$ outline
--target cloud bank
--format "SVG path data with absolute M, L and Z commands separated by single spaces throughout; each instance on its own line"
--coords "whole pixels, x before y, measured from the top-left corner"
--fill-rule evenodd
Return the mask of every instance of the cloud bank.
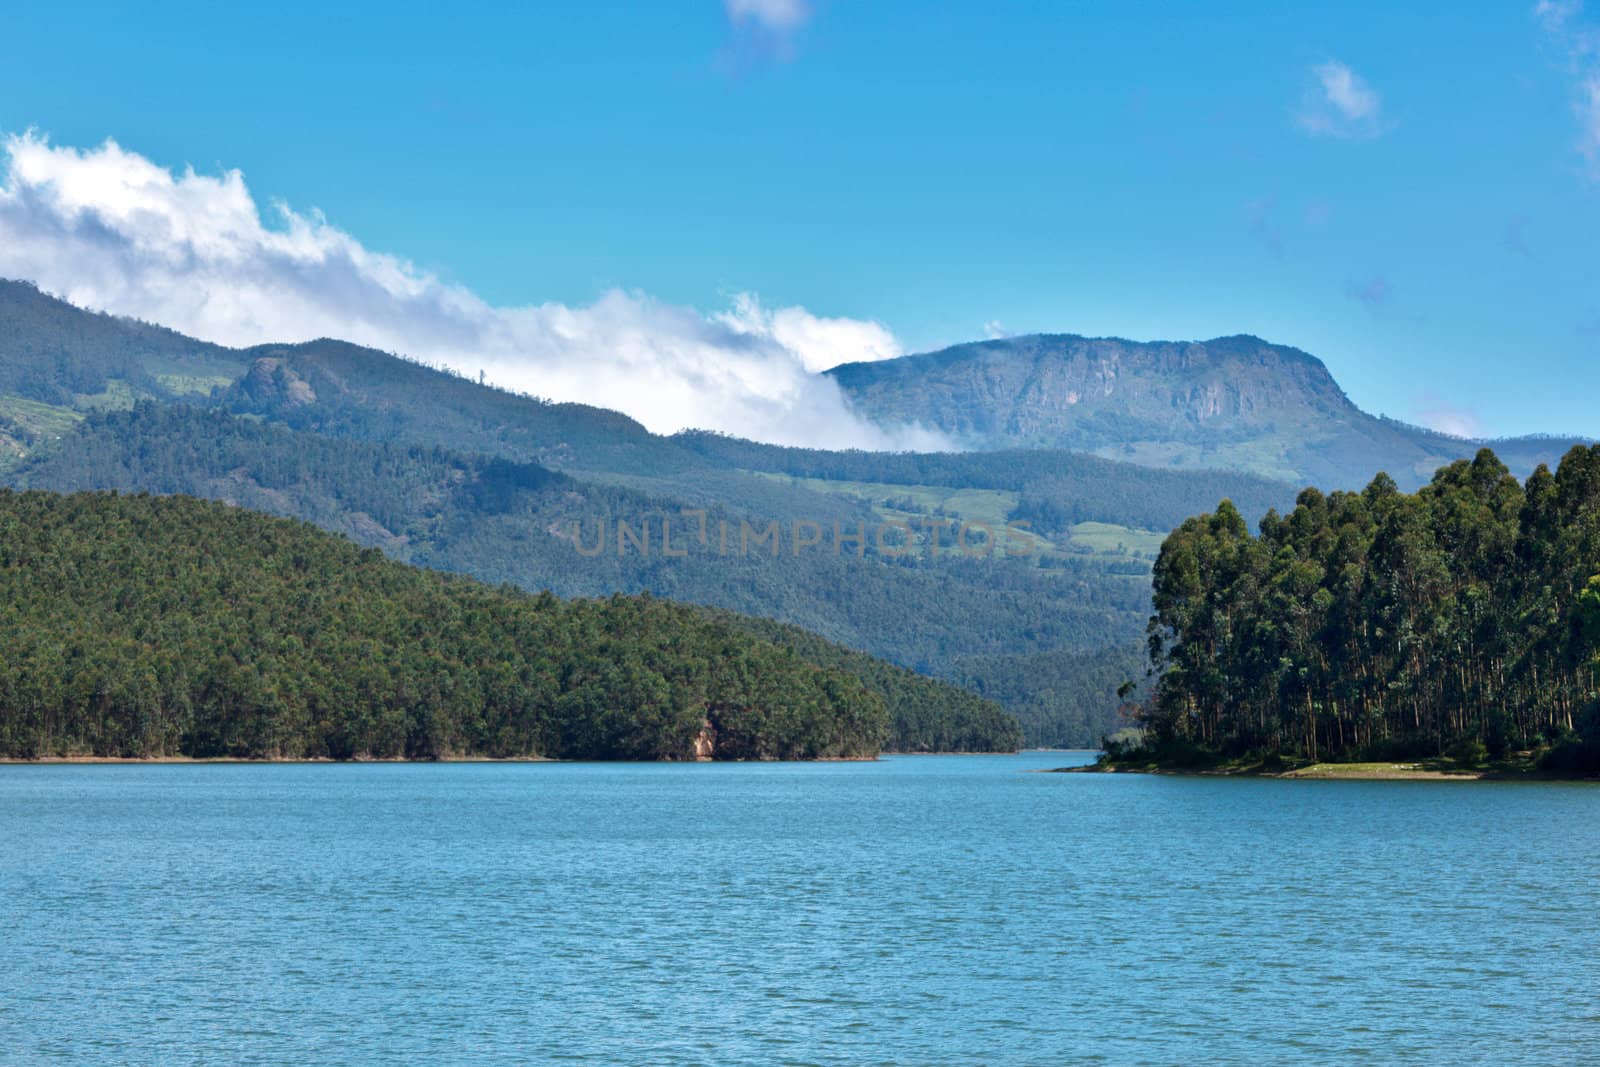
M 735 296 L 733 308 L 713 318 L 742 336 L 771 339 L 796 356 L 807 370 L 819 372 L 846 362 L 868 362 L 899 357 L 905 353 L 892 333 L 882 324 L 844 318 L 822 318 L 799 307 L 788 307 L 767 311 L 752 293 Z
M 493 384 L 534 395 L 619 409 L 658 433 L 700 427 L 777 443 L 839 448 L 948 448 L 943 437 L 911 427 L 886 432 L 855 417 L 832 381 L 813 372 L 837 363 L 890 358 L 902 352 L 891 332 L 879 323 L 817 316 L 801 307 L 765 308 L 755 295 L 738 295 L 729 309 L 709 315 L 634 292 L 609 291 L 587 307 L 548 303 L 519 307 L 493 307 L 464 287 L 443 282 L 399 257 L 371 250 L 321 217 L 273 204 L 277 225 L 268 226 L 240 171 L 174 173 L 110 141 L 90 151 L 56 146 L 32 133 L 4 139 L 4 181 L 0 185 L 0 276 L 29 280 L 77 304 L 159 323 L 203 339 L 236 346 L 337 337 L 488 378 Z
M 1376 138 L 1388 129 L 1382 114 L 1382 98 L 1368 83 L 1342 62 L 1330 60 L 1312 68 L 1314 83 L 1303 99 L 1295 119 L 1303 131 L 1313 135 L 1355 139 Z

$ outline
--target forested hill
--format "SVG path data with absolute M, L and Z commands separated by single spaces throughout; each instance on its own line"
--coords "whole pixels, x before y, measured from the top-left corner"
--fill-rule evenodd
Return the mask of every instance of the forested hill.
M 1356 489 L 1377 470 L 1387 470 L 1407 489 L 1424 484 L 1434 469 L 1490 443 L 1522 475 L 1541 462 L 1553 462 L 1576 440 L 1533 437 L 1487 442 L 1465 440 L 1366 413 L 1352 403 L 1320 360 L 1303 351 L 1246 335 L 1195 342 L 1145 342 L 1044 333 L 963 344 L 940 351 L 879 362 L 842 365 L 829 372 L 865 416 L 887 424 L 922 423 L 979 449 L 1018 447 L 1080 450 L 1157 467 L 1246 471 L 1287 482 Z
M 1089 744 L 1108 726 L 1117 681 L 1091 671 L 1075 686 L 1053 667 L 1034 672 L 1027 664 L 1059 663 L 1058 649 L 1084 655 L 1104 644 L 1134 645 L 1147 612 L 1146 558 L 1064 555 L 1046 570 L 1032 559 L 981 561 L 929 557 L 883 562 L 869 543 L 865 557 L 825 550 L 794 552 L 786 537 L 784 552 L 722 552 L 714 535 L 701 545 L 680 510 L 687 499 L 707 508 L 707 526 L 804 522 L 852 526 L 875 518 L 867 507 L 842 498 L 794 489 L 755 475 L 727 484 L 714 472 L 700 480 L 646 481 L 650 492 L 589 480 L 530 464 L 428 448 L 330 437 L 186 405 L 140 404 L 131 410 L 90 414 L 71 431 L 0 478 L 16 487 L 68 492 L 92 489 L 188 494 L 306 520 L 409 562 L 572 597 L 644 592 L 784 620 L 866 653 L 996 695 L 1026 721 L 1029 744 Z M 917 715 L 897 723 L 891 744 L 910 749 L 1017 747 L 1009 715 L 994 719 L 993 705 L 938 684 L 910 685 L 890 706 L 918 705 Z M 616 523 L 652 531 L 654 551 L 618 550 Z M 603 552 L 578 552 L 574 529 L 591 545 L 602 523 L 612 532 Z M 668 522 L 685 557 L 663 556 L 659 536 Z M 1035 676 L 1047 684 L 1036 693 L 1028 685 Z M 798 633 L 784 626 L 769 634 Z
M 815 665 L 840 669 L 857 678 L 885 699 L 891 724 L 887 748 L 893 752 L 984 753 L 1014 751 L 1024 744 L 1024 734 L 1018 720 L 994 701 L 825 640 L 805 629 L 767 619 L 707 608 L 707 615 L 737 630 L 790 649 Z
M 328 339 L 297 345 L 265 345 L 245 351 L 250 369 L 217 398 L 220 405 L 234 412 L 270 418 L 292 428 L 336 436 L 427 447 L 447 445 L 454 450 L 493 455 L 510 460 L 581 469 L 660 475 L 684 469 L 692 460 L 621 412 L 573 403 L 556 403 L 487 387 L 466 378 L 357 345 Z
M 1490 450 L 1440 469 L 1426 487 L 1409 496 L 1382 474 L 1361 492 L 1304 492 L 1288 516 L 1269 515 L 1255 536 L 1231 504 L 1186 522 L 1166 540 L 1155 568 L 1151 648 L 1161 682 L 1147 713 L 1150 751 L 1187 759 L 1265 754 L 1327 760 L 1386 759 L 1458 753 L 1468 760 L 1548 748 L 1547 763 L 1566 769 L 1600 770 L 1600 446 L 1570 450 L 1554 474 L 1542 466 L 1522 485 Z
M 566 602 L 409 567 L 307 525 L 186 498 L 0 491 L 0 756 L 433 758 L 467 756 L 629 759 L 862 757 L 876 754 L 891 731 L 885 699 L 903 700 L 893 676 L 858 677 L 849 664 L 817 666 L 803 655 L 694 609 L 644 597 Z
M 46 294 L 26 282 L 0 280 L 0 395 L 67 409 L 89 408 L 115 403 L 135 395 L 166 397 L 207 391 L 215 385 L 226 384 L 242 373 L 248 361 L 240 352 L 199 341 L 158 326 L 78 309 Z
M 457 375 L 368 348 L 332 340 L 237 349 L 206 343 L 161 327 L 77 308 L 24 282 L 0 279 L 0 466 L 64 434 L 88 412 L 128 407 L 142 400 L 191 402 L 273 419 L 291 427 L 337 436 L 426 447 L 443 446 L 515 460 L 656 474 L 682 468 L 688 460 L 625 414 L 584 405 L 551 402 L 487 387 Z

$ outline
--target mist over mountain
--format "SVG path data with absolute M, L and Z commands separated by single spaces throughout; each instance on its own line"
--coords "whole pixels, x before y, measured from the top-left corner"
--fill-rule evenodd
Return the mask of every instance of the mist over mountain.
M 835 385 L 814 372 L 841 361 L 898 356 L 900 344 L 882 323 L 821 315 L 798 306 L 768 306 L 753 292 L 730 293 L 714 311 L 670 303 L 640 291 L 609 288 L 587 303 L 496 304 L 407 260 L 370 247 L 316 213 L 299 213 L 282 203 L 259 203 L 238 169 L 211 175 L 169 169 L 110 140 L 90 150 L 52 144 L 42 133 L 0 134 L 0 276 L 25 277 L 76 304 L 154 321 L 208 341 L 238 347 L 335 337 L 452 369 L 520 392 L 621 410 L 658 432 L 705 427 L 788 443 L 832 442 L 844 447 L 936 447 L 948 444 L 911 426 L 888 434 L 851 413 Z
M 850 363 L 829 370 L 861 414 L 884 423 L 915 422 L 948 434 L 966 448 L 984 449 L 1015 447 L 1071 449 L 1158 467 L 1240 470 L 1290 482 L 1354 489 L 1382 469 L 1408 489 L 1425 482 L 1437 467 L 1491 444 L 1516 474 L 1525 475 L 1540 463 L 1553 464 L 1577 438 L 1464 439 L 1365 413 L 1353 404 L 1319 359 L 1300 350 L 1243 335 L 1198 342 L 1142 342 L 1061 334 L 1041 334 L 967 343 L 935 352 L 874 363 Z

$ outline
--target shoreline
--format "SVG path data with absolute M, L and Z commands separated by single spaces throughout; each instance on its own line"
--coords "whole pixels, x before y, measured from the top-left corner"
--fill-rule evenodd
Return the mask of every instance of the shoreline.
M 1286 780 L 1345 781 L 1445 781 L 1468 782 L 1497 781 L 1600 782 L 1597 778 L 1538 768 L 1531 763 L 1508 763 L 1492 766 L 1469 768 L 1452 767 L 1439 761 L 1415 760 L 1348 763 L 1316 763 L 1284 770 L 1268 770 L 1259 765 L 1251 766 L 1183 768 L 1152 765 L 1090 765 L 1049 769 L 1046 773 L 1141 774 L 1194 777 L 1261 778 Z
M 76 756 L 52 756 L 31 759 L 0 756 L 0 766 L 55 766 L 78 765 L 90 766 L 141 765 L 347 765 L 380 764 L 471 763 L 537 763 L 570 762 L 541 757 L 461 757 L 430 759 L 382 758 L 362 758 L 339 760 L 322 757 L 257 759 L 234 757 L 199 757 L 177 756 L 141 757 Z
M 1014 756 L 1018 753 L 976 752 L 929 753 L 884 751 L 874 756 L 839 757 L 793 760 L 570 760 L 539 756 L 507 757 L 465 756 L 424 759 L 392 758 L 356 758 L 341 760 L 324 757 L 284 758 L 194 757 L 181 755 L 152 757 L 72 756 L 52 756 L 33 758 L 0 757 L 0 766 L 235 765 L 286 766 L 293 765 L 452 764 L 595 763 L 638 764 L 786 763 L 868 763 L 909 756 Z

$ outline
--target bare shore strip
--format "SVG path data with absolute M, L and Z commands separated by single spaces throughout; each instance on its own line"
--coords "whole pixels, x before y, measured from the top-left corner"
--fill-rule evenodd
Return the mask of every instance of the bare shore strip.
M 200 758 L 177 755 L 152 757 L 124 757 L 72 755 L 32 758 L 0 758 L 0 765 L 42 766 L 79 765 L 304 765 L 440 763 L 539 763 L 559 761 L 537 756 L 503 758 L 481 757 L 443 757 L 425 760 L 402 758 L 355 758 L 341 761 L 322 757 L 287 759 L 261 759 L 226 757 L 210 757 Z
M 135 765 L 331 765 L 392 764 L 504 764 L 586 762 L 636 763 L 785 762 L 776 760 L 565 760 L 536 756 L 498 758 L 477 756 L 443 757 L 424 759 L 359 757 L 343 760 L 322 757 L 297 759 L 213 757 L 201 758 L 181 756 L 135 757 L 75 756 L 34 757 L 34 759 L 0 758 L 0 766 Z M 887 756 L 898 756 L 902 753 L 883 752 L 880 756 L 828 757 L 788 762 L 822 763 L 876 762 Z
M 1099 764 L 1053 769 L 1050 773 L 1150 774 L 1198 777 L 1252 777 L 1286 779 L 1385 781 L 1593 781 L 1579 776 L 1541 769 L 1530 759 L 1511 759 L 1475 767 L 1461 767 L 1443 759 L 1397 762 L 1315 763 L 1284 769 L 1272 769 L 1259 765 L 1231 764 L 1215 767 L 1184 768 L 1139 764 L 1135 765 Z

